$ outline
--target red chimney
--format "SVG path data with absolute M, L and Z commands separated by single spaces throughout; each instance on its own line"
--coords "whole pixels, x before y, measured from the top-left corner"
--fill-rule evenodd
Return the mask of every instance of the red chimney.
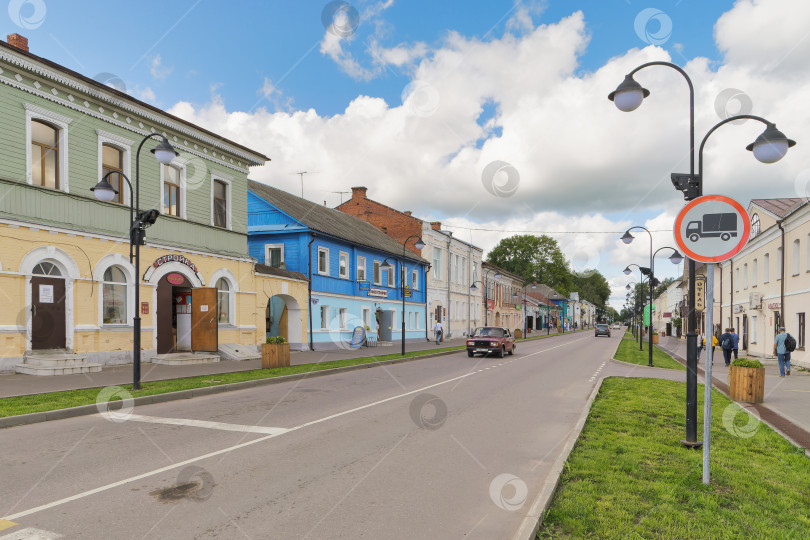
M 405 214 L 407 216 L 412 216 L 412 211 L 404 211 L 403 214 Z
M 361 199 L 366 198 L 367 187 L 352 187 L 352 200 Z
M 437 221 L 433 222 L 430 223 L 430 224 L 433 230 L 440 231 L 441 231 L 441 222 Z
M 12 46 L 26 52 L 29 52 L 28 42 L 27 38 L 21 35 L 15 33 L 7 36 L 7 43 Z

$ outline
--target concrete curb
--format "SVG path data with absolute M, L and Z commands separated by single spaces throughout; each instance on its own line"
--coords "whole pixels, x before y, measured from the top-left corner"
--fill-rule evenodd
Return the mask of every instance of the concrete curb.
M 518 530 L 512 540 L 531 540 L 535 539 L 543 518 L 557 489 L 563 469 L 574 446 L 579 437 L 590 412 L 593 403 L 600 389 L 605 377 L 600 377 L 588 399 L 586 405 L 573 429 L 570 433 L 564 447 L 552 466 L 540 491 L 532 503 Z
M 131 403 L 135 406 L 160 403 L 246 389 L 268 385 L 294 381 L 319 376 L 324 376 L 364 369 L 427 359 L 452 354 L 462 350 L 456 350 L 382 361 L 289 375 L 259 379 L 159 394 L 134 398 Z M 62 409 L 0 418 L 0 429 L 99 413 L 97 405 L 93 404 Z

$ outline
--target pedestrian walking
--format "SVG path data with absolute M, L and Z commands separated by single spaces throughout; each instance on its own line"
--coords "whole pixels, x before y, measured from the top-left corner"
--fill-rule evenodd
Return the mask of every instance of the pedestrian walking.
M 440 321 L 437 321 L 435 327 L 436 343 L 437 345 L 442 342 L 443 338 L 443 327 Z
M 784 377 L 786 374 L 790 376 L 790 355 L 796 344 L 795 339 L 787 333 L 785 327 L 780 327 L 779 332 L 774 341 L 774 354 L 777 355 L 780 373 L 780 377 Z
M 731 331 L 731 328 L 726 328 L 724 333 L 720 337 L 720 342 L 723 353 L 725 364 L 726 367 L 730 366 L 731 361 L 731 357 L 733 350 L 733 339 Z
M 705 335 L 701 333 L 698 337 L 697 356 L 698 362 L 700 361 L 701 353 L 705 345 Z
M 733 353 L 734 359 L 738 359 L 738 349 L 740 337 L 736 332 L 734 328 L 730 328 L 731 332 L 733 344 Z

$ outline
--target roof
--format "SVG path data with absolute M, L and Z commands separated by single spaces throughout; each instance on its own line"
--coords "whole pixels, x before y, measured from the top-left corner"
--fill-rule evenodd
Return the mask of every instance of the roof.
M 547 285 L 543 284 L 538 284 L 536 290 L 542 294 L 551 301 L 552 300 L 569 301 L 565 298 L 555 290 Z
M 403 255 L 404 246 L 369 223 L 363 220 L 334 209 L 314 203 L 276 188 L 255 181 L 248 180 L 248 190 L 312 230 L 359 245 L 368 247 L 397 257 L 427 264 L 426 260 L 409 250 Z
M 40 63 L 50 68 L 77 79 L 90 86 L 121 99 L 131 102 L 140 107 L 151 110 L 176 122 L 181 123 L 225 143 L 250 153 L 266 162 L 271 160 L 267 156 L 223 137 L 219 134 L 214 133 L 164 111 L 105 84 L 90 78 L 54 62 L 18 48 L 0 40 L 0 47 Z M 264 163 L 256 163 L 260 166 Z
M 771 199 L 752 199 L 751 203 L 756 205 L 777 216 L 783 218 L 807 201 L 805 198 L 775 198 Z
M 506 277 L 520 281 L 525 283 L 525 281 L 522 277 L 503 268 L 493 264 L 487 261 L 482 261 L 482 268 L 490 268 L 494 270 Z
M 254 264 L 256 274 L 271 275 L 304 281 L 308 281 L 308 278 L 304 274 L 259 263 Z

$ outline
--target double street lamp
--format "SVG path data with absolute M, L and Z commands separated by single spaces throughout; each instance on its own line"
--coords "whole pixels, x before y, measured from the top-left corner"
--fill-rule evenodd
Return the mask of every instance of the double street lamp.
M 484 271 L 484 277 L 483 281 L 477 280 L 471 284 L 470 289 L 473 292 L 477 291 L 476 283 L 481 283 L 484 288 L 485 312 L 485 317 L 484 326 L 488 326 L 488 283 L 487 279 L 489 273 L 493 271 L 495 272 L 494 277 L 496 279 L 502 277 L 502 274 L 494 269 L 488 269 Z
M 402 301 L 401 316 L 401 354 L 405 356 L 405 298 L 406 286 L 405 267 L 403 262 L 400 269 L 400 292 Z M 410 235 L 403 243 L 403 258 L 404 260 L 408 241 L 414 238 L 416 239 L 414 246 L 420 251 L 426 246 L 419 235 Z M 388 258 L 386 258 L 380 267 L 381 270 L 391 271 L 394 267 L 388 262 Z
M 627 112 L 632 111 L 639 107 L 644 99 L 650 95 L 650 91 L 642 87 L 632 76 L 639 71 L 649 66 L 664 66 L 675 70 L 683 76 L 687 83 L 689 91 L 689 121 L 690 171 L 688 175 L 672 173 L 671 180 L 676 189 L 683 192 L 685 200 L 689 201 L 703 195 L 701 166 L 699 175 L 695 175 L 695 132 L 694 109 L 694 88 L 691 80 L 685 71 L 673 63 L 661 61 L 653 61 L 638 66 L 625 76 L 624 81 L 607 97 L 622 111 Z M 695 298 L 695 261 L 690 259 L 688 264 L 689 268 L 687 350 L 687 388 L 686 439 L 681 442 L 686 446 L 697 447 L 702 444 L 697 439 L 697 344 Z M 771 123 L 759 117 L 748 115 L 737 115 L 720 122 L 710 130 L 706 137 L 721 125 L 739 119 L 753 119 L 766 123 L 766 130 L 751 144 L 745 148 L 752 151 L 756 159 L 764 163 L 772 163 L 779 160 L 795 142 L 788 139 Z
M 141 389 L 140 382 L 141 323 L 140 312 L 140 246 L 145 244 L 145 229 L 154 224 L 160 214 L 159 210 L 152 209 L 141 212 L 139 208 L 139 166 L 140 152 L 146 141 L 155 137 L 160 137 L 161 141 L 151 151 L 160 164 L 168 165 L 179 155 L 169 142 L 163 135 L 149 134 L 143 138 L 138 147 L 136 154 L 136 164 L 135 187 L 134 194 L 132 184 L 129 179 L 124 173 L 117 171 L 111 171 L 105 174 L 98 184 L 94 186 L 91 190 L 99 201 L 106 202 L 112 201 L 119 192 L 109 183 L 108 178 L 113 174 L 118 174 L 126 181 L 130 191 L 130 242 L 129 261 L 133 263 L 133 247 L 134 249 L 135 287 L 134 295 L 135 311 L 133 322 L 133 390 Z

